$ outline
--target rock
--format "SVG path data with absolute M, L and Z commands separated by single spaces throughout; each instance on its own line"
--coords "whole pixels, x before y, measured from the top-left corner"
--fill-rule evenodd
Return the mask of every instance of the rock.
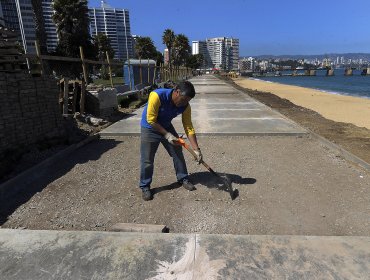
M 107 123 L 105 120 L 98 118 L 93 117 L 89 117 L 88 119 L 88 123 L 95 126 L 103 125 L 103 124 Z

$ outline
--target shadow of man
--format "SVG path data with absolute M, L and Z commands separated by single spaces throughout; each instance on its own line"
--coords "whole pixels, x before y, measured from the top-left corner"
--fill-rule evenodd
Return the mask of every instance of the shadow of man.
M 253 178 L 243 178 L 237 174 L 233 174 L 223 173 L 222 177 L 217 177 L 208 172 L 198 172 L 189 175 L 189 178 L 193 183 L 195 185 L 199 184 L 207 187 L 208 188 L 214 188 L 223 191 L 228 192 L 233 200 L 239 196 L 239 192 L 238 189 L 233 189 L 231 194 L 228 186 L 225 182 L 225 176 L 230 184 L 235 183 L 239 185 L 243 185 L 252 184 L 256 183 L 257 180 Z M 154 195 L 159 193 L 163 191 L 167 191 L 182 187 L 176 181 L 174 183 L 164 186 L 152 189 Z
M 34 194 L 40 192 L 52 182 L 68 173 L 71 170 L 78 164 L 83 164 L 92 161 L 97 161 L 103 154 L 117 146 L 121 141 L 110 139 L 102 139 L 93 141 L 88 144 L 74 150 L 74 151 L 59 157 L 59 160 L 47 165 L 41 169 L 36 173 L 17 181 L 17 186 L 16 190 L 9 189 L 9 191 L 4 191 L 0 192 L 0 225 L 4 224 L 8 218 L 17 208 L 31 199 Z

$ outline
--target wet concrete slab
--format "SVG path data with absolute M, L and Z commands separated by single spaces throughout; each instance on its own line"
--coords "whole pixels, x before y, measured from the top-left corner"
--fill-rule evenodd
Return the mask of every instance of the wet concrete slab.
M 256 236 L 185 234 L 123 233 L 111 232 L 43 231 L 0 229 L 0 279 L 153 279 L 259 279 L 366 279 L 370 273 L 370 237 L 266 236 Z
M 196 78 L 189 80 L 192 82 L 220 82 L 220 84 L 204 85 L 199 85 L 195 84 L 197 95 L 191 102 L 192 114 L 192 119 L 197 135 L 299 135 L 306 134 L 307 131 L 292 121 L 266 106 L 211 75 L 207 75 L 200 78 Z M 140 121 L 143 107 L 135 112 L 129 117 L 118 122 L 100 132 L 101 136 L 113 136 L 136 135 L 140 135 Z M 180 134 L 184 132 L 181 122 L 181 115 L 173 120 L 173 124 Z

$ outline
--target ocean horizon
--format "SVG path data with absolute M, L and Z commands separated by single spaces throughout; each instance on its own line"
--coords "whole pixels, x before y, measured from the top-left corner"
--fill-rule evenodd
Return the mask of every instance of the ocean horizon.
M 316 70 L 317 76 L 278 76 L 264 77 L 252 78 L 254 79 L 289 85 L 291 85 L 309 88 L 332 94 L 352 96 L 363 98 L 370 99 L 370 76 L 362 76 L 360 70 L 353 70 L 353 76 L 344 76 L 344 69 L 335 69 L 335 76 L 326 76 L 326 70 Z M 283 73 L 289 73 L 288 71 Z

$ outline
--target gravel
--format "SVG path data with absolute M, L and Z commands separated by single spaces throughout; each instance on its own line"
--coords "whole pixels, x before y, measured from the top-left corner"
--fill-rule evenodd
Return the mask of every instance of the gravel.
M 12 210 L 6 209 L 9 215 L 1 227 L 11 228 L 74 230 L 108 230 L 116 223 L 166 224 L 172 232 L 189 233 L 303 235 L 369 235 L 370 231 L 370 176 L 368 172 L 345 160 L 316 140 L 306 137 L 226 137 L 199 137 L 199 142 L 206 162 L 216 171 L 229 174 L 233 182 L 233 187 L 238 189 L 240 195 L 232 201 L 228 193 L 220 188 L 220 182 L 203 167 L 193 163 L 191 155 L 184 151 L 189 171 L 197 190 L 190 192 L 177 185 L 172 161 L 161 146 L 156 156 L 155 172 L 152 188 L 155 192 L 154 200 L 147 202 L 143 201 L 138 187 L 139 167 L 139 137 L 132 136 L 113 139 L 100 139 L 81 148 L 47 172 L 35 185 L 40 190 Z

